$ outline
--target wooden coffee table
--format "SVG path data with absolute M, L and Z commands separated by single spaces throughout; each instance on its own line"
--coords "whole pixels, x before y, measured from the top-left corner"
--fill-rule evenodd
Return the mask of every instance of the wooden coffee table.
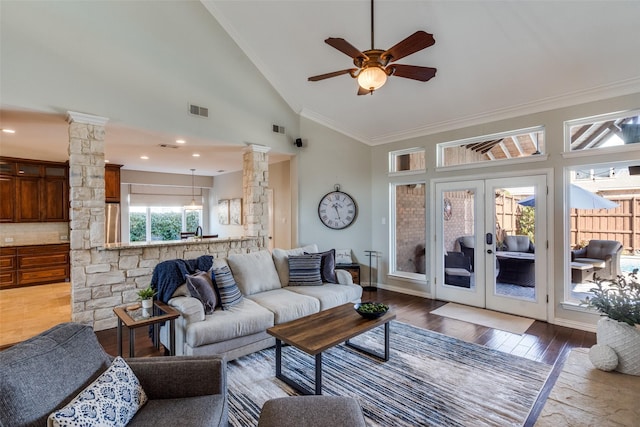
M 343 342 L 348 346 L 385 361 L 389 360 L 389 322 L 397 317 L 390 310 L 380 318 L 374 319 L 365 319 L 355 311 L 354 304 L 349 303 L 269 328 L 266 332 L 276 338 L 276 377 L 303 394 L 322 394 L 322 352 Z M 315 356 L 315 390 L 308 389 L 282 373 L 282 341 L 297 348 L 310 355 Z M 350 342 L 349 339 L 384 324 L 384 354 L 380 354 Z

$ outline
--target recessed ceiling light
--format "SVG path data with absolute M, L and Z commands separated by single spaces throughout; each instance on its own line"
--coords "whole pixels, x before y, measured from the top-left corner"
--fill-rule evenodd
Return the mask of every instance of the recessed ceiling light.
M 186 142 L 186 141 L 182 139 L 178 139 L 177 141 L 176 139 L 176 143 L 181 144 L 185 144 Z
M 200 157 L 200 154 L 198 153 L 194 153 L 193 152 L 192 157 Z
M 223 169 L 219 170 L 216 172 L 221 173 L 225 172 L 225 170 L 221 170 Z
M 14 134 L 15 132 L 15 130 L 11 129 L 4 129 L 3 127 L 2 132 L 7 133 Z
M 144 160 L 148 160 L 149 158 L 148 156 L 144 155 L 140 157 L 140 158 Z
M 104 163 L 108 163 L 111 161 L 107 159 L 103 160 L 106 162 Z

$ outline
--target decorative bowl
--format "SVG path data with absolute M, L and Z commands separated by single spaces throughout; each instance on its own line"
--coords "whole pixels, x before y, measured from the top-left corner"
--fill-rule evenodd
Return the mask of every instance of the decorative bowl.
M 385 304 L 376 302 L 362 302 L 354 305 L 354 308 L 358 314 L 365 318 L 369 319 L 373 319 L 378 318 L 384 315 L 389 310 L 389 306 Z

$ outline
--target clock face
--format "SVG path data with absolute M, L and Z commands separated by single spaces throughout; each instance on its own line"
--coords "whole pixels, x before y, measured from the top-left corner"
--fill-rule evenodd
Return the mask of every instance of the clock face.
M 318 207 L 318 214 L 321 221 L 325 226 L 334 229 L 343 229 L 351 225 L 356 220 L 358 209 L 356 203 L 350 195 L 340 191 L 334 191 L 325 195 L 321 200 Z

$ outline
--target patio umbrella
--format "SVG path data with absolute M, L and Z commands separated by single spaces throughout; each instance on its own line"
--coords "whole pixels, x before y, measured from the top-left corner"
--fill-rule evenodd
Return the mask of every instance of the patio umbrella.
M 618 204 L 571 183 L 570 188 L 570 198 L 569 200 L 571 208 L 580 209 L 610 209 L 618 207 Z M 523 206 L 528 206 L 532 207 L 535 206 L 535 196 L 530 196 L 517 202 Z

